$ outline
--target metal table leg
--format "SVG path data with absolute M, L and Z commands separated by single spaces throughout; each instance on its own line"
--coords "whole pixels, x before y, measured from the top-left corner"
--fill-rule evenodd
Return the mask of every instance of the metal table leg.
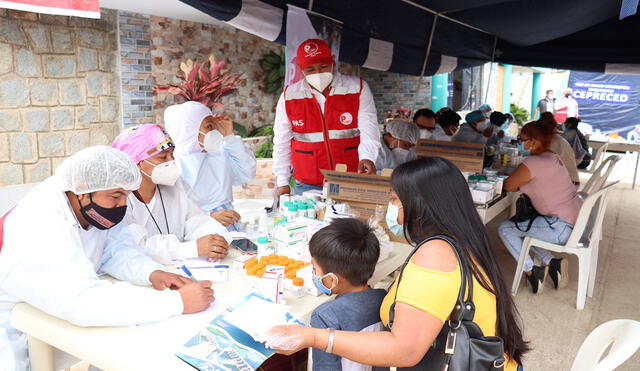
M 32 336 L 28 336 L 28 342 L 29 358 L 32 371 L 54 371 L 54 348 L 50 345 Z
M 640 161 L 640 151 L 638 151 L 637 154 L 636 163 L 634 171 L 633 181 L 632 186 L 632 190 L 635 189 L 636 179 L 638 170 L 638 166 Z

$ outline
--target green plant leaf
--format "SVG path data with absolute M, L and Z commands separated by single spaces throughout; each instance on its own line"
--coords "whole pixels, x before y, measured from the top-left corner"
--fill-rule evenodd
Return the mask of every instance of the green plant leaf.
M 233 122 L 233 129 L 236 134 L 243 138 L 247 137 L 247 129 L 243 126 L 240 124 L 236 122 Z
M 525 109 L 515 105 L 516 104 L 510 104 L 510 111 L 513 116 L 514 116 L 516 123 L 520 125 L 524 123 L 528 120 L 530 116 L 528 111 Z
M 259 61 L 260 67 L 266 72 L 270 71 L 276 66 L 265 59 L 263 59 Z
M 255 156 L 257 158 L 272 158 L 273 154 L 273 142 L 270 140 L 262 144 L 262 146 L 256 151 Z
M 273 83 L 279 80 L 280 78 L 279 70 L 278 69 L 274 69 L 268 74 L 267 78 L 267 82 L 269 83 Z

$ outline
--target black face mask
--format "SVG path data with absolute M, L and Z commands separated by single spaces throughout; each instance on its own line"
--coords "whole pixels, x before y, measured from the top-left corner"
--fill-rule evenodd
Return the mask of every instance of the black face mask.
M 100 206 L 93 202 L 91 194 L 89 194 L 90 202 L 88 205 L 84 206 L 80 205 L 80 211 L 82 215 L 88 223 L 101 230 L 110 229 L 122 221 L 126 213 L 127 206 L 116 207 L 112 208 L 107 208 Z M 79 197 L 78 202 L 80 203 Z

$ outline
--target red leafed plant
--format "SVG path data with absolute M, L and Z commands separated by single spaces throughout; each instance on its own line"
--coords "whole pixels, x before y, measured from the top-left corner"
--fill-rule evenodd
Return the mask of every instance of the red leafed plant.
M 209 55 L 207 68 L 207 62 L 201 63 L 190 59 L 180 64 L 180 72 L 176 75 L 182 82 L 179 84 L 155 85 L 156 91 L 167 91 L 172 94 L 181 96 L 189 101 L 197 101 L 209 107 L 220 107 L 224 105 L 220 101 L 222 97 L 235 93 L 237 90 L 237 84 L 241 74 L 231 74 L 230 71 L 222 71 L 228 64 L 224 61 L 217 61 L 213 55 Z

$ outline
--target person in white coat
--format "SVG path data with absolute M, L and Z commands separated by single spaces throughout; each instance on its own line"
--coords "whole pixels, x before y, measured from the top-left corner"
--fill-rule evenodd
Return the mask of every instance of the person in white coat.
M 421 134 L 421 130 L 419 130 L 417 125 L 406 121 L 396 120 L 387 124 L 387 132 L 382 133 L 381 146 L 375 165 L 377 174 L 380 174 L 383 169 L 394 169 L 398 166 L 415 158 L 415 146 Z
M 198 206 L 197 201 L 188 195 L 186 187 L 180 177 L 180 170 L 173 157 L 174 144 L 162 126 L 153 124 L 141 124 L 123 131 L 114 141 L 112 146 L 126 153 L 137 165 L 142 175 L 142 181 L 140 187 L 128 196 L 128 207 L 125 220 L 129 225 L 136 243 L 151 257 L 159 263 L 168 264 L 176 260 L 199 257 L 215 260 L 226 256 L 231 237 L 224 227 Z
M 0 275 L 0 370 L 29 370 L 26 335 L 11 327 L 10 320 L 12 310 L 17 303 L 26 302 L 47 313 L 80 326 L 121 326 L 160 320 L 183 313 L 193 313 L 206 309 L 214 299 L 210 281 L 192 282 L 184 277 L 163 271 L 163 267 L 144 254 L 135 244 L 126 224 L 120 223 L 126 212 L 127 194 L 140 185 L 140 172 L 127 155 L 108 146 L 97 146 L 82 150 L 67 159 L 56 169 L 56 173 L 31 190 L 16 206 L 1 218 Z M 98 277 L 106 273 L 123 282 L 113 283 Z M 152 285 L 154 289 L 142 286 Z
M 182 178 L 192 190 L 201 208 L 208 212 L 212 212 L 212 216 L 227 228 L 240 220 L 240 215 L 235 212 L 232 205 L 233 197 L 232 186 L 237 186 L 252 181 L 256 173 L 256 162 L 254 154 L 245 146 L 240 137 L 233 135 L 233 122 L 227 115 L 213 115 L 210 109 L 201 103 L 190 101 L 168 107 L 163 115 L 166 129 L 176 145 L 174 154 L 180 166 Z

